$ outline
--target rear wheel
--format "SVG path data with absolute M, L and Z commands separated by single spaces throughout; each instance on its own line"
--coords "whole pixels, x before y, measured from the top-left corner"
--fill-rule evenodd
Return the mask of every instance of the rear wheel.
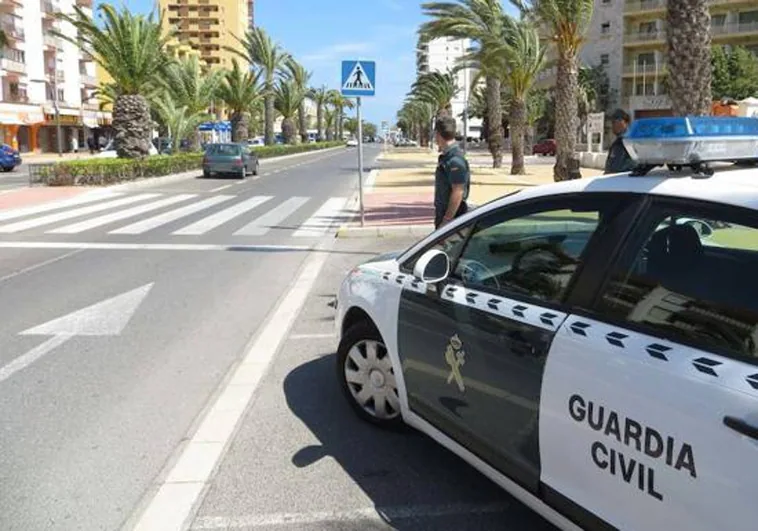
M 206 170 L 204 170 L 203 173 L 203 177 L 205 178 L 209 178 L 211 175 L 210 171 Z
M 256 161 L 253 172 L 253 175 L 256 176 L 259 174 L 259 163 L 260 162 Z
M 400 412 L 400 406 L 394 369 L 386 347 L 378 331 L 369 323 L 364 321 L 352 326 L 344 335 L 338 348 L 337 357 L 337 373 L 343 392 L 354 411 L 363 419 L 382 428 L 399 429 L 404 426 Z

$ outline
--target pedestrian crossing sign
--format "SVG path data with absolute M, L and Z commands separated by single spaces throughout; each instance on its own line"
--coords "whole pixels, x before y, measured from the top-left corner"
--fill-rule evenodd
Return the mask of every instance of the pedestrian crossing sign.
M 341 94 L 345 96 L 375 96 L 375 61 L 368 61 L 348 60 L 342 62 L 342 73 Z

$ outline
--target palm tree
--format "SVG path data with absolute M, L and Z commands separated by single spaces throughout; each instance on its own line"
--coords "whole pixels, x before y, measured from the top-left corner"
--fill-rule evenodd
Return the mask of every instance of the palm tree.
M 501 0 L 458 0 L 454 2 L 434 2 L 421 4 L 425 14 L 433 19 L 421 25 L 419 33 L 428 38 L 446 37 L 471 39 L 479 50 L 485 51 L 492 42 L 501 42 L 503 34 L 503 10 Z M 500 167 L 502 163 L 502 151 L 504 140 L 504 133 L 502 127 L 502 113 L 500 97 L 501 89 L 499 65 L 485 61 L 480 64 L 486 81 L 487 119 L 488 128 L 487 133 L 488 146 L 493 158 L 493 167 Z
M 533 0 L 528 4 L 521 0 L 510 0 L 527 16 L 535 19 L 546 28 L 557 49 L 557 74 L 555 98 L 555 135 L 557 146 L 557 160 L 554 169 L 554 180 L 561 181 L 570 178 L 570 162 L 574 155 L 578 109 L 577 102 L 578 68 L 578 53 L 584 41 L 584 36 L 592 17 L 594 0 Z
M 435 107 L 430 103 L 420 99 L 411 97 L 405 101 L 404 106 L 398 114 L 408 122 L 414 125 L 416 129 L 420 144 L 423 146 L 429 145 L 431 130 L 431 122 L 434 116 Z
M 208 119 L 208 115 L 204 112 L 200 111 L 195 111 L 175 100 L 169 93 L 165 93 L 163 98 L 156 100 L 154 103 L 155 108 L 161 120 L 168 131 L 168 135 L 172 142 L 173 152 L 177 152 L 183 140 L 193 134 L 198 126 L 204 121 Z
M 437 72 L 432 72 L 420 75 L 411 88 L 411 93 L 416 97 L 433 105 L 435 109 L 435 113 L 437 117 L 450 116 L 452 112 L 452 101 L 458 92 L 455 79 L 452 73 L 449 72 L 444 74 Z
M 328 103 L 330 98 L 329 91 L 325 85 L 318 88 L 311 88 L 308 92 L 307 97 L 311 99 L 316 104 L 317 116 L 317 129 L 318 141 L 324 141 L 324 112 L 326 104 Z
M 330 102 L 335 108 L 337 113 L 335 117 L 335 126 L 337 139 L 342 139 L 344 131 L 344 121 L 345 117 L 344 112 L 345 108 L 351 109 L 355 106 L 352 100 L 343 96 L 338 90 L 330 90 Z
M 290 55 L 270 38 L 263 28 L 256 27 L 246 33 L 243 39 L 236 38 L 243 47 L 243 52 L 233 47 L 227 48 L 248 60 L 251 65 L 257 65 L 263 73 L 264 79 L 264 85 L 267 95 L 265 101 L 265 145 L 273 145 L 275 141 L 274 132 L 275 111 L 274 100 L 274 87 L 277 77 L 282 75 L 282 71 L 289 59 Z
M 282 134 L 287 144 L 293 144 L 296 138 L 296 128 L 294 122 L 295 117 L 305 96 L 303 92 L 298 87 L 294 80 L 282 80 L 275 88 L 275 109 L 282 115 Z
M 330 108 L 330 106 L 324 106 L 324 123 L 326 138 L 327 141 L 332 141 L 334 138 L 334 128 L 337 112 L 335 108 Z
M 504 83 L 508 89 L 510 98 L 509 120 L 512 156 L 511 174 L 525 174 L 524 159 L 524 137 L 527 124 L 527 99 L 537 77 L 544 64 L 545 51 L 541 44 L 537 31 L 531 22 L 527 20 L 517 21 L 505 14 L 503 24 L 505 28 L 504 40 L 498 45 L 493 45 L 491 53 L 499 57 L 504 63 Z
M 261 70 L 255 71 L 248 70 L 244 72 L 235 58 L 232 70 L 226 72 L 224 78 L 217 91 L 217 96 L 227 106 L 232 126 L 232 139 L 235 143 L 248 139 L 248 113 L 252 106 L 266 95 L 265 91 L 261 90 L 260 84 Z
M 120 12 L 108 4 L 102 4 L 97 8 L 102 20 L 97 22 L 78 6 L 73 6 L 73 14 L 59 14 L 60 18 L 76 28 L 78 36 L 71 36 L 55 31 L 55 35 L 77 46 L 84 43 L 92 49 L 94 59 L 110 76 L 118 88 L 113 106 L 113 123 L 115 147 L 119 157 L 135 158 L 147 156 L 149 152 L 152 123 L 147 95 L 158 85 L 157 79 L 165 73 L 171 61 L 165 52 L 166 43 L 172 38 L 172 34 L 162 32 L 162 17 L 155 21 L 153 12 L 149 15 L 133 14 L 124 7 Z
M 298 91 L 307 96 L 308 86 L 312 73 L 307 71 L 303 66 L 291 57 L 286 64 L 289 77 L 293 82 Z M 308 140 L 308 124 L 306 112 L 306 98 L 303 97 L 299 106 L 298 113 L 298 126 L 301 142 L 306 143 Z
M 712 106 L 711 91 L 712 70 L 711 63 L 711 19 L 708 0 L 669 0 L 667 6 L 668 79 L 673 113 L 677 115 L 710 115 Z
M 188 57 L 177 61 L 170 65 L 162 82 L 165 91 L 174 102 L 176 108 L 186 107 L 188 115 L 205 114 L 212 103 L 224 74 L 219 70 L 212 70 L 208 72 L 203 72 L 197 57 Z M 192 138 L 194 149 L 199 146 L 199 138 L 196 133 Z

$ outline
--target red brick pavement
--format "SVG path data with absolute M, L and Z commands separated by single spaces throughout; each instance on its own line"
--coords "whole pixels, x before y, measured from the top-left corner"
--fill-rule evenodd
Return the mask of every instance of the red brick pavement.
M 369 192 L 364 195 L 365 224 L 369 226 L 384 225 L 412 225 L 433 223 L 434 216 L 433 197 L 433 190 L 428 192 L 404 193 Z
M 90 189 L 82 187 L 27 187 L 3 193 L 0 193 L 0 210 L 11 209 L 55 201 L 70 198 L 90 191 Z

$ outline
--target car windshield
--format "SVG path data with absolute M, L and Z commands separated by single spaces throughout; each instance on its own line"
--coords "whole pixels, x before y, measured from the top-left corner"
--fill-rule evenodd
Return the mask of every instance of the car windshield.
M 235 156 L 240 155 L 241 149 L 239 145 L 233 144 L 215 144 L 208 147 L 208 154 L 216 155 Z

